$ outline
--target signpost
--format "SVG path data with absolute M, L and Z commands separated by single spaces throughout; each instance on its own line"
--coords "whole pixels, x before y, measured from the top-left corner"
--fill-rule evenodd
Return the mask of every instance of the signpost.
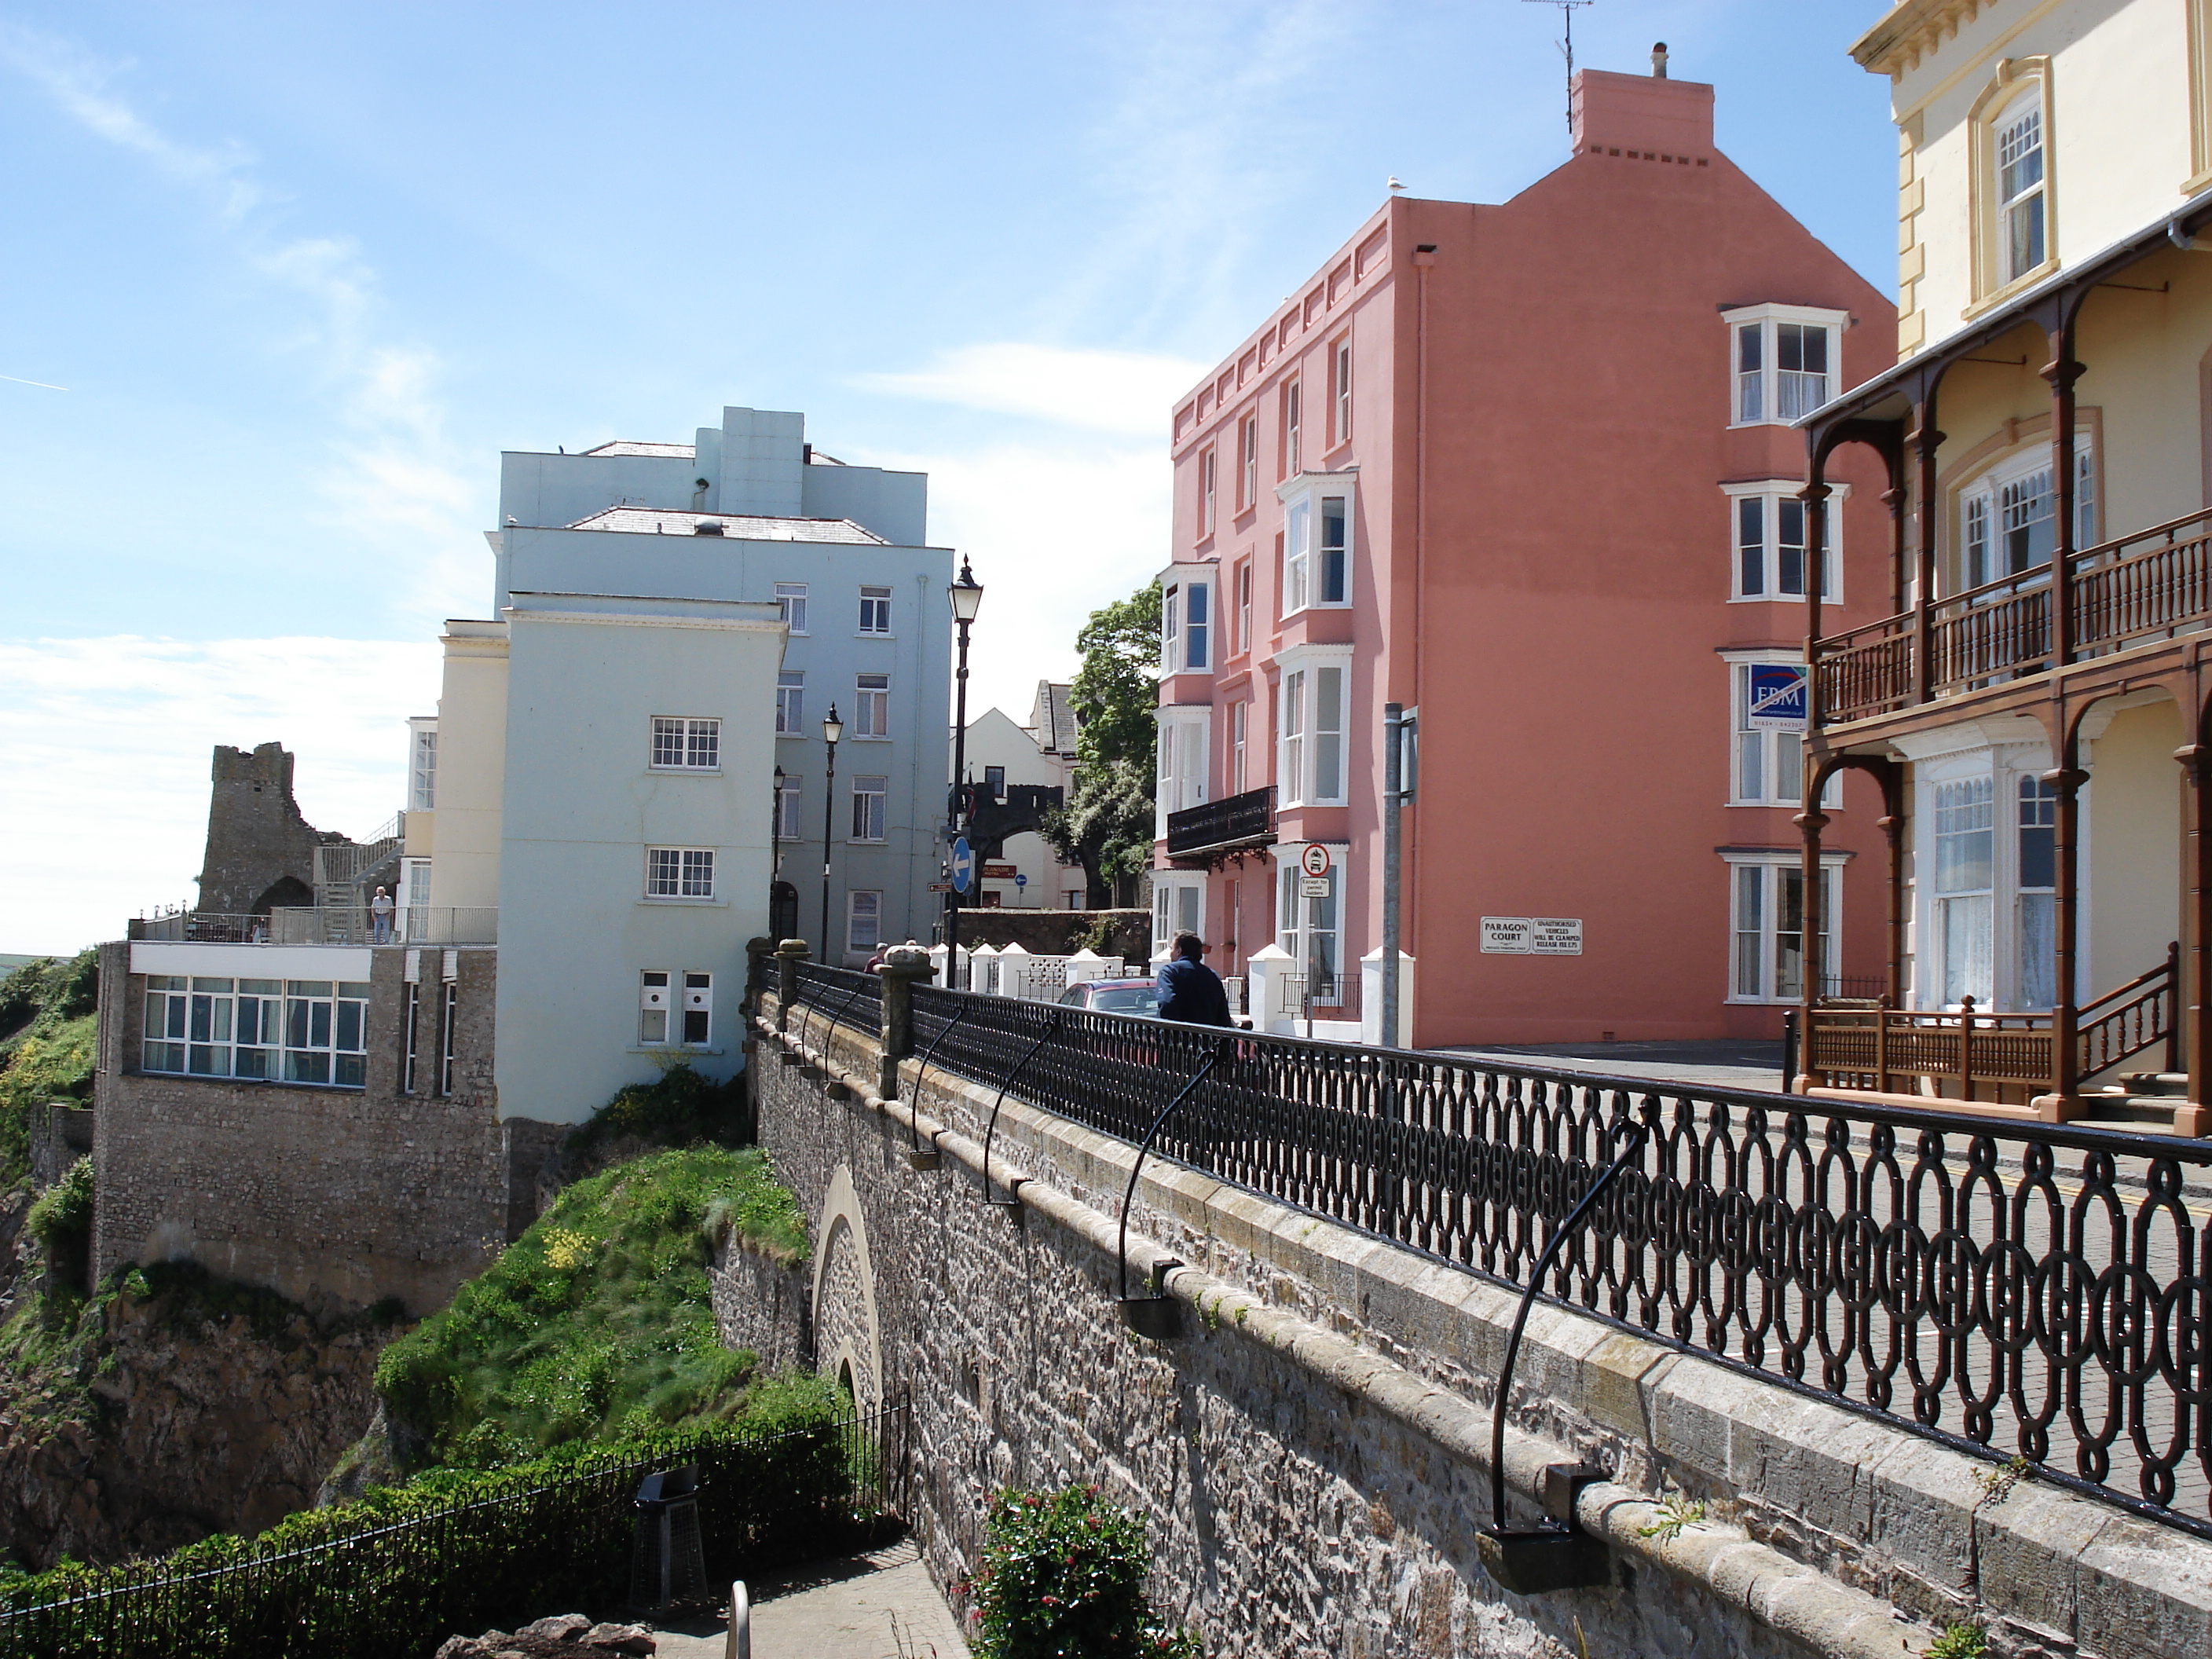
M 1329 848 L 1319 843 L 1311 843 L 1305 848 L 1301 855 L 1301 867 L 1308 878 L 1319 878 L 1327 877 L 1332 866 L 1333 860 Z
M 963 835 L 955 839 L 951 854 L 950 865 L 951 884 L 955 893 L 964 896 L 973 886 L 975 878 L 976 861 L 968 842 Z

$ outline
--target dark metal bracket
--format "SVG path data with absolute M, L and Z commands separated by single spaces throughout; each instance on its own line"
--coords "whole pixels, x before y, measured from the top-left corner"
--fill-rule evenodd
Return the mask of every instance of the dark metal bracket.
M 903 1151 L 909 1167 L 917 1171 L 931 1171 L 941 1167 L 941 1154 L 933 1141 L 926 1147 L 920 1139 L 918 1126 L 923 1084 L 927 1069 L 939 1048 L 969 1012 L 970 1004 L 963 1000 L 924 1053 L 919 1065 L 909 1105 L 910 1146 Z
M 832 1031 L 867 987 L 864 984 L 854 988 L 827 1023 L 823 1036 L 823 1097 L 826 1100 L 836 1080 L 830 1066 L 826 1045 L 828 1032 Z
M 1010 1209 L 1018 1217 L 1021 1206 L 1015 1189 L 1010 1189 L 1008 1197 L 1003 1200 L 992 1197 L 989 1168 L 997 1120 L 1008 1089 L 1030 1062 L 1061 1029 L 1064 1015 L 1055 1009 L 1043 1032 L 1008 1073 L 999 1091 L 988 1121 L 981 1171 L 984 1202 L 988 1206 Z
M 1128 1218 L 1145 1158 L 1165 1122 L 1226 1053 L 1233 1039 L 1224 1037 L 1217 1041 L 1208 1056 L 1155 1117 L 1140 1140 L 1121 1204 L 1117 1241 L 1118 1273 L 1118 1309 L 1124 1323 L 1139 1334 L 1162 1340 L 1181 1334 L 1181 1304 L 1165 1295 L 1165 1279 L 1168 1268 L 1182 1264 L 1170 1260 L 1155 1264 L 1152 1295 L 1132 1298 L 1128 1288 L 1127 1242 Z
M 1577 1486 L 1602 1476 L 1602 1471 L 1571 1464 L 1547 1465 L 1540 1494 L 1547 1520 L 1537 1528 L 1515 1528 L 1507 1526 L 1504 1431 L 1510 1387 L 1527 1317 L 1549 1270 L 1567 1242 L 1579 1231 L 1600 1197 L 1643 1149 L 1649 1133 L 1645 1124 L 1626 1116 L 1607 1132 L 1607 1140 L 1626 1132 L 1628 1143 L 1598 1176 L 1553 1232 L 1532 1269 L 1512 1327 L 1497 1384 L 1492 1438 L 1492 1524 L 1478 1534 L 1478 1550 L 1484 1566 L 1503 1588 L 1523 1596 L 1609 1583 L 1610 1558 L 1603 1541 L 1579 1530 L 1575 1523 L 1573 1501 Z

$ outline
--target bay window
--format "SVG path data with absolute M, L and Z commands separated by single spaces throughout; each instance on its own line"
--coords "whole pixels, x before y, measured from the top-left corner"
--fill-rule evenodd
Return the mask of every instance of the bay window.
M 1164 588 L 1162 599 L 1162 675 L 1206 671 L 1211 668 L 1211 583 L 1195 582 L 1171 584 Z
M 1285 805 L 1333 805 L 1345 803 L 1347 769 L 1345 743 L 1348 709 L 1349 647 L 1306 647 L 1283 660 L 1279 706 L 1279 729 L 1277 778 L 1280 803 Z
M 1824 405 L 1838 391 L 1840 334 L 1849 318 L 1842 312 L 1783 304 L 1733 308 L 1723 314 L 1728 323 L 1731 368 L 1731 424 L 1790 424 Z
M 2038 446 L 1996 465 L 1960 492 L 1960 586 L 1962 591 L 2048 567 L 2057 545 L 2057 501 L 2047 446 Z M 2077 550 L 2096 544 L 2097 513 L 2094 457 L 2086 434 L 2077 430 L 2074 453 L 2075 473 L 2074 544 Z
M 1987 775 L 1937 782 L 1934 790 L 1933 836 L 1936 946 L 1939 962 L 1937 979 L 1943 1006 L 1955 1006 L 1969 995 L 1982 1007 L 1990 1005 L 1993 991 L 1992 914 L 1996 878 L 1993 780 Z
M 1276 944 L 1295 963 L 1288 971 L 1285 1013 L 1297 1011 L 1301 988 L 1309 992 L 1312 1004 L 1338 1006 L 1345 1000 L 1341 951 L 1341 881 L 1348 845 L 1336 843 L 1328 874 L 1318 878 L 1306 877 L 1300 861 L 1307 843 L 1291 843 L 1274 849 L 1279 860 Z M 1317 894 L 1309 890 L 1308 882 L 1316 882 L 1326 890 Z
M 1729 864 L 1731 951 L 1729 1000 L 1741 1002 L 1795 1002 L 1804 997 L 1807 961 L 1803 871 L 1795 855 L 1784 853 L 1723 854 Z M 1834 921 L 1840 898 L 1840 858 L 1823 857 L 1821 927 L 1812 954 L 1826 990 L 1838 974 Z
M 1723 485 L 1730 506 L 1732 599 L 1802 600 L 1805 596 L 1808 569 L 1808 515 L 1807 504 L 1797 497 L 1802 483 L 1777 479 Z M 1832 602 L 1839 599 L 1841 502 L 1848 496 L 1847 486 L 1835 487 L 1824 520 L 1821 598 Z

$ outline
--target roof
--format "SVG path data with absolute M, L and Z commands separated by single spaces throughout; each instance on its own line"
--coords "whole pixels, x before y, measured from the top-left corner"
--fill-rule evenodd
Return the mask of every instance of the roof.
M 1981 11 L 1989 9 L 1994 0 L 1897 0 L 1887 14 L 1863 33 L 1849 49 L 1850 56 L 1865 70 L 1893 76 L 1913 66 Z
M 564 527 L 568 529 L 623 533 L 695 535 L 702 524 L 720 525 L 722 536 L 739 540 L 830 543 L 890 546 L 886 540 L 849 520 L 769 517 L 618 506 L 598 511 Z
M 1032 715 L 1036 740 L 1040 750 L 1048 753 L 1073 754 L 1076 749 L 1078 725 L 1068 701 L 1072 685 L 1040 680 Z
M 681 458 L 694 458 L 696 450 L 693 445 L 641 441 L 616 440 L 580 453 L 591 456 L 645 456 Z

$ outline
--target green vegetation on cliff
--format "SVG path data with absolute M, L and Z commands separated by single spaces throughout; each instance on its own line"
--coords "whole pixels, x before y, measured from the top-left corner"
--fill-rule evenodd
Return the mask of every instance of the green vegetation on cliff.
M 742 1409 L 756 1356 L 721 1346 L 713 1312 L 708 1267 L 714 1245 L 733 1232 L 756 1250 L 798 1261 L 805 1254 L 805 1225 L 791 1194 L 775 1182 L 763 1153 L 706 1146 L 655 1152 L 574 1184 L 486 1271 L 461 1286 L 452 1304 L 386 1349 L 378 1365 L 377 1389 L 405 1434 L 427 1440 L 428 1462 L 481 1470 L 518 1462 L 567 1443 L 610 1441 L 694 1420 L 726 1419 Z
M 91 1091 L 94 1064 L 97 952 L 88 950 L 70 959 L 41 958 L 15 969 L 0 981 L 0 1189 L 20 1186 L 28 1169 L 28 1109 L 52 1100 L 87 1097 Z

